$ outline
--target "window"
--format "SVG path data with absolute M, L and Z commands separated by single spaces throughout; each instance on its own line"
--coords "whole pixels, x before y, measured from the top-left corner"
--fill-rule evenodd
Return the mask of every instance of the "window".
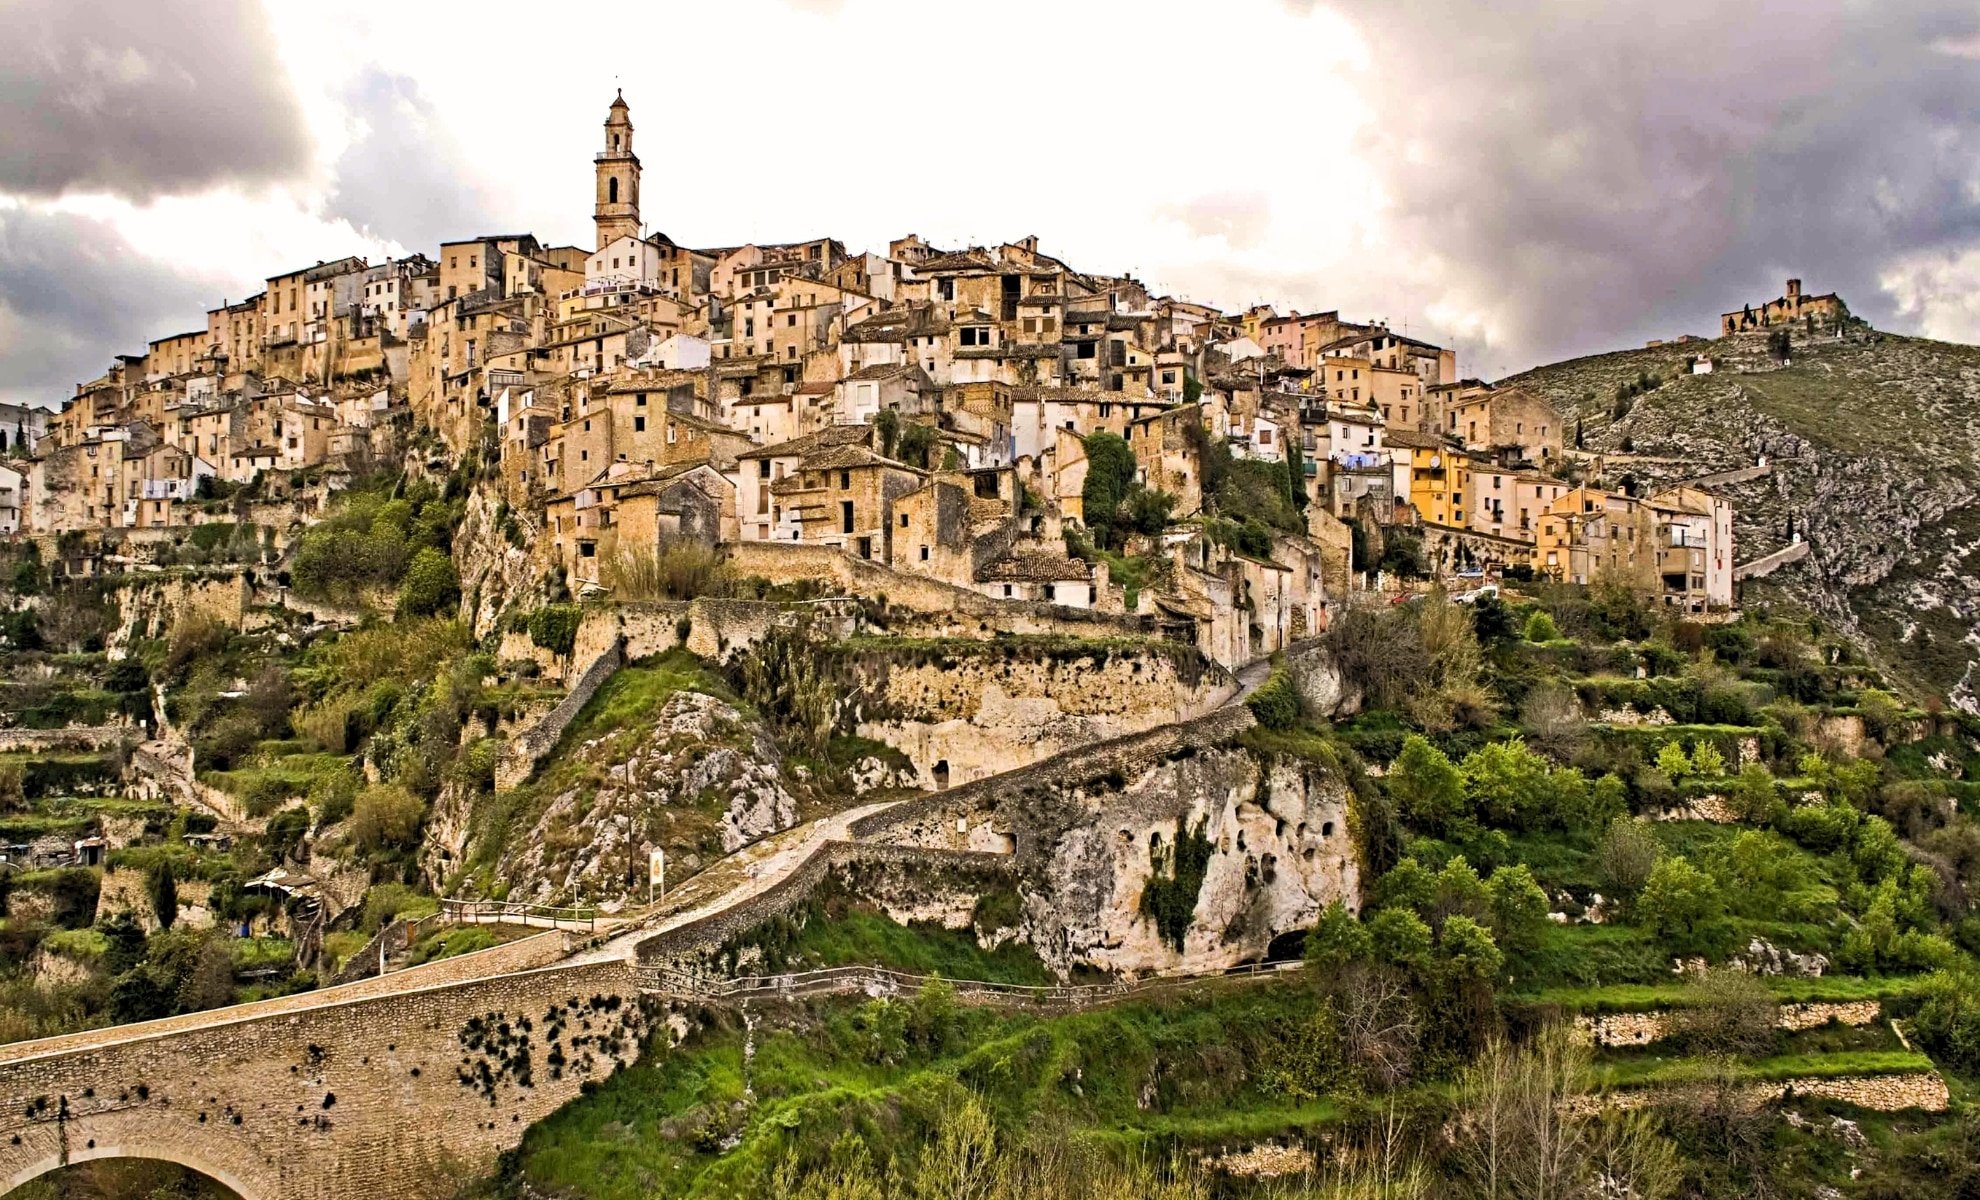
M 930 560 L 930 549 L 926 544 L 919 547 L 919 560 L 925 562 Z
M 852 501 L 845 501 L 840 504 L 841 512 L 841 532 L 849 533 L 853 532 L 855 526 L 854 505 Z
M 646 425 L 646 418 L 643 416 L 634 416 L 634 432 L 644 432 Z
M 849 490 L 850 486 L 850 472 L 846 470 L 842 470 L 839 474 L 839 490 Z
M 902 512 L 899 516 L 899 525 L 903 530 L 909 527 L 909 514 Z

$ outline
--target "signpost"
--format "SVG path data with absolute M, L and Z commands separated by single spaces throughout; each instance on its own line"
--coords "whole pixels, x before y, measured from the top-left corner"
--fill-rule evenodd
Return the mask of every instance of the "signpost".
M 664 898 L 665 890 L 665 853 L 663 849 L 651 849 L 649 855 L 649 906 L 655 901 L 655 892 L 657 887 L 659 897 Z

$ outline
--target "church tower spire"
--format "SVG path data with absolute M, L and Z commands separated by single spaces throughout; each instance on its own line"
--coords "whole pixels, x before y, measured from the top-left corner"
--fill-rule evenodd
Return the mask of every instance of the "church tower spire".
M 594 218 L 599 250 L 621 236 L 639 236 L 641 229 L 639 203 L 640 163 L 632 148 L 633 126 L 621 91 L 610 106 L 604 126 L 604 148 L 595 158 L 596 192 Z

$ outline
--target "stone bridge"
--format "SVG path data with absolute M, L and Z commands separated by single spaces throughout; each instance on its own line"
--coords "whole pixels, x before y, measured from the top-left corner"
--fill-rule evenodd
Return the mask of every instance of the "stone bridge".
M 584 957 L 543 967 L 538 961 L 564 959 L 567 935 L 549 932 L 472 955 L 338 988 L 220 1010 L 25 1043 L 0 1050 L 0 1194 L 61 1165 L 106 1157 L 154 1158 L 179 1163 L 221 1182 L 247 1200 L 349 1197 L 425 1197 L 444 1193 L 464 1170 L 479 1171 L 526 1128 L 637 1053 L 645 1022 L 630 966 L 623 958 Z
M 1266 678 L 1262 662 L 1244 671 L 1239 692 L 1206 718 L 1087 747 L 920 801 L 868 805 L 816 820 L 746 847 L 688 881 L 658 907 L 590 934 L 553 929 L 480 952 L 303 994 L 181 1016 L 0 1046 L 0 1196 L 60 1166 L 101 1158 L 150 1158 L 178 1163 L 226 1185 L 246 1200 L 410 1200 L 446 1194 L 518 1143 L 526 1129 L 640 1053 L 656 1007 L 640 985 L 656 964 L 693 958 L 799 900 L 832 863 L 850 857 L 945 853 L 902 844 L 904 830 L 953 817 L 951 805 L 1045 773 L 1091 771 L 1097 763 L 1234 731 L 1251 720 L 1241 701 Z

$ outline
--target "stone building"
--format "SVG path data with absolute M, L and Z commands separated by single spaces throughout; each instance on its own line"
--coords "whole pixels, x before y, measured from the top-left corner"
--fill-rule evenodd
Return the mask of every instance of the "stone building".
M 1845 303 L 1834 293 L 1811 296 L 1803 293 L 1801 280 L 1792 278 L 1785 281 L 1785 295 L 1762 303 L 1758 308 L 1748 305 L 1737 311 L 1721 314 L 1721 331 L 1725 335 L 1799 324 L 1811 328 L 1833 328 L 1848 318 L 1849 312 Z

